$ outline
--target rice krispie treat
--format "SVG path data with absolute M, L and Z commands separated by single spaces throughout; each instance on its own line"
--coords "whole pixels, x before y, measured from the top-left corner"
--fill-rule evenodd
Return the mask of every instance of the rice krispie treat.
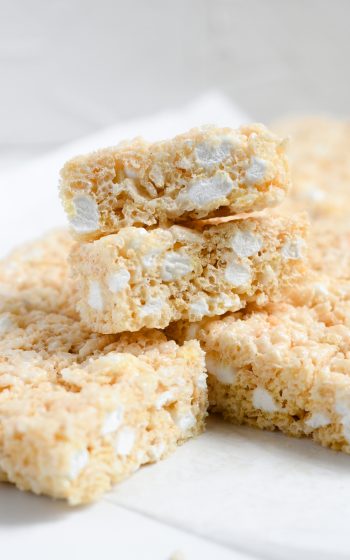
M 199 323 L 188 324 L 182 323 L 171 327 L 172 335 L 179 340 L 197 338 L 206 352 L 209 396 L 212 411 L 220 413 L 229 421 L 271 430 L 278 429 L 292 436 L 310 436 L 323 445 L 350 453 L 350 286 L 349 281 L 333 288 L 320 283 L 316 276 L 314 282 L 303 288 L 304 301 L 308 301 L 310 305 L 271 304 L 265 310 L 232 314 L 220 319 L 203 321 Z
M 306 249 L 305 240 L 307 225 L 304 214 L 293 218 L 263 217 L 238 220 L 218 225 L 212 225 L 196 230 L 174 225 L 167 229 L 159 228 L 148 231 L 143 228 L 124 228 L 117 234 L 106 236 L 90 243 L 78 244 L 74 249 L 71 257 L 72 269 L 79 287 L 79 301 L 78 306 L 83 322 L 92 330 L 103 333 L 115 333 L 123 331 L 136 331 L 144 328 L 163 328 L 173 321 L 182 319 L 194 322 L 208 316 L 215 316 L 242 309 L 249 301 L 261 305 L 277 298 L 281 288 L 297 282 L 302 278 L 306 268 Z
M 193 323 L 180 322 L 170 326 L 167 334 L 179 341 L 198 339 L 206 353 L 209 395 L 211 410 L 222 413 L 228 420 L 270 430 L 279 429 L 292 436 L 310 436 L 323 445 L 350 453 L 350 226 L 343 221 L 335 224 L 332 220 L 318 218 L 312 223 L 309 247 L 311 269 L 304 281 L 290 286 L 283 299 L 286 303 L 271 304 L 260 310 L 252 305 L 247 311 L 228 315 L 226 317 Z
M 140 138 L 84 156 L 79 156 L 66 163 L 61 172 L 60 193 L 73 232 L 81 239 L 91 239 L 118 232 L 122 227 L 164 225 L 170 222 L 177 222 L 253 211 L 277 205 L 282 201 L 289 186 L 289 173 L 285 150 L 285 142 L 273 134 L 262 125 L 254 124 L 236 130 L 209 126 L 192 130 L 171 140 L 150 144 Z
M 73 505 L 91 501 L 142 465 L 163 458 L 180 443 L 202 431 L 206 412 L 206 378 L 203 353 L 196 341 L 178 345 L 157 330 L 119 336 L 92 334 L 80 324 L 74 312 L 76 287 L 68 275 L 66 260 L 70 242 L 66 233 L 56 233 L 16 252 L 0 265 L 0 479 L 16 484 L 18 488 L 66 499 Z
M 292 210 L 308 210 L 313 219 L 332 217 L 337 219 L 349 213 L 347 209 L 350 204 L 350 123 L 329 118 L 305 117 L 284 120 L 277 123 L 272 127 L 280 134 L 290 137 L 288 152 L 292 175 L 292 183 L 291 196 L 286 199 L 281 209 L 288 213 Z

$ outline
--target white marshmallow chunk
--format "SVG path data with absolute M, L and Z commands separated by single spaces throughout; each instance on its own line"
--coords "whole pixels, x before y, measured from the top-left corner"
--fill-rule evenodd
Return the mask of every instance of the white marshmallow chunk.
M 127 287 L 129 283 L 130 277 L 130 272 L 126 269 L 120 269 L 120 270 L 111 274 L 107 278 L 107 283 L 109 290 L 113 293 L 117 293 L 121 291 Z
M 230 177 L 226 172 L 219 171 L 212 177 L 193 181 L 183 190 L 178 194 L 177 201 L 181 209 L 189 211 L 192 210 L 199 210 L 208 206 L 214 209 L 218 207 L 234 189 L 234 183 Z
M 231 261 L 227 266 L 225 270 L 225 277 L 226 281 L 234 287 L 238 287 L 242 286 L 246 284 L 250 281 L 251 277 L 251 270 L 249 266 L 240 264 L 235 261 Z
M 93 309 L 97 311 L 102 311 L 104 306 L 103 301 L 100 285 L 98 281 L 91 280 L 89 284 L 88 305 Z
M 69 479 L 72 480 L 76 479 L 82 470 L 87 466 L 89 459 L 89 455 L 88 450 L 85 449 L 78 451 L 73 455 L 71 459 L 70 468 L 68 476 Z
M 274 400 L 271 394 L 265 389 L 261 387 L 257 387 L 253 392 L 253 397 L 252 401 L 254 407 L 265 412 L 270 413 L 280 411 L 280 408 Z
M 124 456 L 128 456 L 131 452 L 134 446 L 136 437 L 136 433 L 134 429 L 128 426 L 124 426 L 126 427 L 121 428 L 117 435 L 115 446 L 115 450 L 118 455 Z
M 256 254 L 260 251 L 262 247 L 262 243 L 261 239 L 250 232 L 238 230 L 234 235 L 231 240 L 231 245 L 237 256 L 242 257 L 247 257 L 252 256 Z
M 251 185 L 256 183 L 258 184 L 264 181 L 266 174 L 267 167 L 267 163 L 264 159 L 257 157 L 252 157 L 250 161 L 250 165 L 246 171 L 246 182 Z
M 216 377 L 221 383 L 229 385 L 234 383 L 236 376 L 236 372 L 235 368 L 231 365 L 225 364 L 217 360 L 211 356 L 207 355 L 206 358 L 206 364 L 208 373 Z
M 95 201 L 92 197 L 85 195 L 76 195 L 72 201 L 76 215 L 69 217 L 69 223 L 76 232 L 81 233 L 86 233 L 93 232 L 99 229 L 99 213 L 97 205 Z
M 123 412 L 123 406 L 118 406 L 117 409 L 107 414 L 102 428 L 101 433 L 104 436 L 114 432 L 119 428 L 122 422 L 124 413 Z
M 173 281 L 178 279 L 184 276 L 192 271 L 192 266 L 191 259 L 187 255 L 183 255 L 175 251 L 173 251 L 166 254 L 164 258 L 162 271 L 161 276 L 162 280 L 167 281 Z

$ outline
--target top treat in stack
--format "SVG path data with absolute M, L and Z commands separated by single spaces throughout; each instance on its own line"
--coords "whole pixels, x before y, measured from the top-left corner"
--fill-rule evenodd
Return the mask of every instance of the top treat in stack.
M 209 218 L 227 216 L 259 210 L 279 204 L 283 199 L 289 186 L 289 176 L 284 141 L 258 123 L 236 129 L 208 126 L 191 130 L 170 140 L 150 144 L 140 138 L 82 156 L 76 157 L 67 163 L 61 172 L 60 194 L 71 226 L 77 238 L 81 240 L 89 240 L 113 233 L 127 226 L 146 227 Z

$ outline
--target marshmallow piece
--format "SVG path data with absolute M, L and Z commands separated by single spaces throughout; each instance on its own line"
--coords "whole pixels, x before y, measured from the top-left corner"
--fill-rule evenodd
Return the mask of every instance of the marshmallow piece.
M 114 432 L 119 428 L 122 422 L 124 413 L 123 411 L 123 407 L 119 406 L 116 410 L 111 412 L 106 415 L 104 423 L 102 428 L 101 433 L 104 436 Z
M 107 283 L 109 290 L 113 293 L 117 293 L 123 290 L 129 285 L 130 275 L 129 271 L 125 269 L 120 269 L 120 270 L 111 274 L 107 278 Z
M 280 411 L 280 407 L 276 403 L 271 395 L 267 390 L 262 387 L 257 387 L 253 392 L 253 399 L 252 397 L 253 406 L 257 409 L 259 409 L 265 412 L 271 413 Z
M 260 238 L 248 231 L 243 231 L 239 230 L 232 238 L 231 241 L 231 245 L 237 256 L 242 257 L 247 257 L 252 256 L 256 254 L 261 250 L 262 246 L 262 241 Z
M 136 438 L 136 431 L 132 427 L 126 426 L 119 430 L 116 440 L 115 445 L 115 450 L 117 454 L 123 457 L 128 456 L 131 452 L 134 446 Z
M 82 195 L 76 195 L 72 200 L 75 212 L 74 216 L 69 216 L 69 223 L 76 232 L 81 234 L 94 232 L 99 229 L 99 211 L 95 200 L 91 196 L 80 194 Z
M 207 374 L 203 372 L 198 378 L 197 381 L 197 387 L 200 389 L 206 389 L 207 387 Z
M 187 255 L 183 255 L 175 251 L 173 251 L 166 254 L 164 258 L 163 265 L 161 273 L 161 278 L 165 281 L 173 281 L 178 279 L 184 276 L 192 271 L 192 266 L 191 259 Z
M 84 449 L 74 453 L 71 459 L 70 469 L 69 471 L 68 478 L 73 481 L 78 477 L 81 472 L 87 465 L 89 461 L 89 455 L 88 450 Z
M 331 421 L 328 415 L 324 413 L 320 412 L 314 412 L 305 422 L 306 425 L 313 429 L 317 429 L 328 425 L 332 422 Z
M 255 183 L 259 184 L 263 182 L 265 178 L 267 167 L 267 163 L 264 159 L 257 157 L 251 157 L 250 164 L 246 172 L 246 180 L 247 184 L 251 185 Z
M 91 308 L 97 311 L 102 311 L 104 306 L 103 301 L 100 285 L 98 281 L 91 280 L 89 283 L 88 303 Z
M 233 260 L 227 264 L 225 271 L 225 278 L 228 283 L 235 287 L 239 287 L 245 285 L 250 281 L 251 277 L 251 270 L 249 265 L 244 265 L 240 264 Z
M 206 357 L 206 362 L 208 373 L 214 376 L 222 383 L 227 385 L 234 384 L 236 376 L 236 371 L 234 367 L 230 365 L 224 363 L 218 360 L 207 354 Z
M 223 141 L 219 143 L 218 142 L 214 143 L 204 142 L 200 143 L 194 150 L 195 154 L 195 159 L 198 165 L 199 165 L 206 169 L 210 169 L 214 167 L 218 164 L 227 159 L 231 152 L 232 144 L 228 141 Z
M 219 171 L 212 177 L 199 180 L 193 180 L 186 188 L 181 191 L 176 199 L 181 209 L 186 211 L 195 210 L 200 210 L 204 207 L 210 206 L 212 208 L 218 207 L 227 196 L 232 192 L 235 187 L 234 183 L 227 173 Z
M 203 296 L 200 297 L 192 301 L 189 307 L 190 314 L 198 320 L 205 316 L 209 311 L 208 303 L 207 302 Z
M 178 412 L 174 412 L 176 413 L 172 413 L 172 417 L 175 423 L 180 430 L 180 431 L 184 433 L 188 431 L 195 426 L 196 422 L 196 419 L 192 412 L 189 412 L 182 414 Z
M 141 228 L 137 228 L 137 235 L 133 235 L 133 236 L 125 240 L 125 248 L 126 250 L 130 249 L 136 251 L 134 252 L 139 252 L 145 240 L 145 239 L 149 234 L 149 233 L 145 228 L 139 227 Z
M 157 258 L 162 252 L 162 248 L 158 247 L 153 249 L 141 257 L 141 263 L 144 270 L 147 271 L 153 268 L 156 264 Z

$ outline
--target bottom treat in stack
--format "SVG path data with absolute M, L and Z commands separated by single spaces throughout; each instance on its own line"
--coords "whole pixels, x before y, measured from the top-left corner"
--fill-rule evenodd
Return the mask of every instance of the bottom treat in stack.
M 206 353 L 209 395 L 211 411 L 220 413 L 228 420 L 270 430 L 278 429 L 292 436 L 310 435 L 321 444 L 350 453 L 350 284 L 331 293 L 316 281 L 303 288 L 303 296 L 309 305 L 271 304 L 262 311 L 255 310 L 228 315 L 221 319 L 208 320 L 192 325 L 179 324 L 170 330 L 177 340 L 199 339 Z
M 55 233 L 14 253 L 0 265 L 0 327 L 1 331 L 0 388 L 0 479 L 14 483 L 21 489 L 67 499 L 72 505 L 91 501 L 142 465 L 163 458 L 180 443 L 203 430 L 207 406 L 206 378 L 203 353 L 196 341 L 179 346 L 157 330 L 119 336 L 92 334 L 81 325 L 74 312 L 76 288 L 68 273 L 67 257 L 71 244 L 67 233 Z
M 282 210 L 289 215 L 302 208 L 308 211 L 312 222 L 309 243 L 310 270 L 307 278 L 285 294 L 282 303 L 270 304 L 260 311 L 252 307 L 246 311 L 192 324 L 181 322 L 172 326 L 168 333 L 178 340 L 198 338 L 207 354 L 209 395 L 211 410 L 223 414 L 228 420 L 270 430 L 278 429 L 292 436 L 310 436 L 323 445 L 350 453 L 350 228 L 347 215 L 350 207 L 350 179 L 348 149 L 350 138 L 350 125 L 329 120 L 307 119 L 286 122 L 278 127 L 283 133 L 292 135 L 291 154 L 294 183 L 291 199 L 286 201 Z

